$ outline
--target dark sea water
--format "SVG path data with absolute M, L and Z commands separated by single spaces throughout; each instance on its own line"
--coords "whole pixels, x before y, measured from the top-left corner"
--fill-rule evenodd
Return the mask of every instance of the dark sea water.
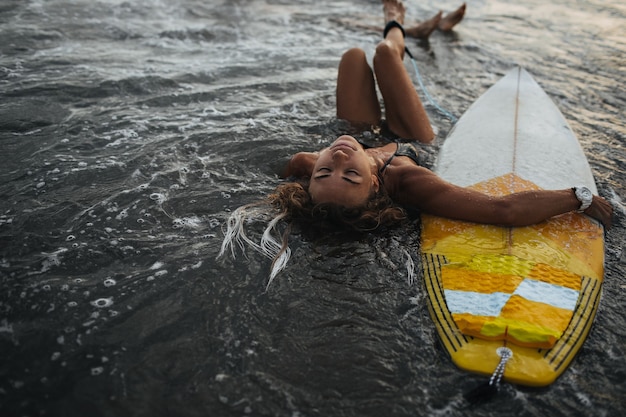
M 462 396 L 486 379 L 456 369 L 439 344 L 428 313 L 422 283 L 407 284 L 404 250 L 419 256 L 418 222 L 381 234 L 359 236 L 329 235 L 312 239 L 297 232 L 291 237 L 292 260 L 266 292 L 270 261 L 257 254 L 216 259 L 228 213 L 241 205 L 259 200 L 279 183 L 276 172 L 293 152 L 319 149 L 347 129 L 334 118 L 336 69 L 341 52 L 356 45 L 371 53 L 381 34 L 345 25 L 345 19 L 381 26 L 382 14 L 379 1 L 21 0 L 0 0 L 0 416 L 130 416 L 622 416 L 626 411 L 626 211 L 623 201 L 626 197 L 626 5 L 622 0 L 468 1 L 468 16 L 453 34 L 434 33 L 429 42 L 409 41 L 430 94 L 457 116 L 513 66 L 522 64 L 546 90 L 570 122 L 590 161 L 601 194 L 615 205 L 615 224 L 606 237 L 606 273 L 603 299 L 591 334 L 569 369 L 550 387 L 535 389 L 506 385 L 493 401 L 470 408 Z M 407 1 L 409 22 L 458 7 L 459 2 Z M 423 151 L 433 157 L 452 125 L 430 105 L 426 107 L 438 132 L 438 140 Z

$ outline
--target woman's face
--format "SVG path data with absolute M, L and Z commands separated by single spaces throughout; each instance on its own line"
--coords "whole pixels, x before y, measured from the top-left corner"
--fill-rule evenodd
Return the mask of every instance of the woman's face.
M 376 174 L 376 166 L 373 158 L 366 154 L 363 148 L 353 137 L 345 135 L 338 138 L 331 146 L 320 151 L 319 156 L 314 166 L 310 181 L 309 192 L 314 203 L 321 203 L 330 202 L 349 207 L 355 207 L 363 204 L 378 190 L 379 184 Z

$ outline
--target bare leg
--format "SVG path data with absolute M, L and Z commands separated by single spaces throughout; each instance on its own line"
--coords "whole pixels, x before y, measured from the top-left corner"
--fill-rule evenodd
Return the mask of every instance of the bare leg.
M 456 10 L 448 14 L 439 21 L 438 28 L 442 31 L 449 31 L 457 24 L 463 19 L 465 12 L 466 8 L 466 4 L 464 3 Z
M 337 117 L 355 123 L 363 123 L 371 125 L 379 125 L 381 118 L 381 110 L 376 93 L 374 77 L 372 70 L 367 62 L 365 52 L 358 48 L 354 48 L 347 51 L 342 57 L 339 67 L 336 94 Z
M 448 14 L 444 17 L 441 11 L 429 19 L 412 26 L 407 26 L 404 28 L 407 37 L 423 39 L 427 39 L 434 30 L 438 29 L 445 32 L 453 29 L 464 17 L 466 10 L 466 4 L 464 3 L 456 10 Z M 378 33 L 384 29 L 380 26 L 366 24 L 351 19 L 341 18 L 330 19 L 339 24 L 353 28 L 357 28 Z
M 434 16 L 430 19 L 420 23 L 413 27 L 405 28 L 406 35 L 410 37 L 423 39 L 427 39 L 434 30 L 437 29 L 440 22 L 442 18 L 442 12 L 440 11 Z
M 438 29 L 445 32 L 450 30 L 463 19 L 466 9 L 466 5 L 464 2 L 458 9 L 442 17 L 442 11 L 439 12 L 430 19 L 419 23 L 415 26 L 405 28 L 406 36 L 415 38 L 427 39 L 435 29 Z
M 424 142 L 431 142 L 434 138 L 434 134 L 425 110 L 418 96 L 412 81 L 403 64 L 403 60 L 405 44 L 403 35 L 399 28 L 394 27 L 387 33 L 387 37 L 377 45 L 374 60 L 374 69 L 378 85 L 384 100 L 386 116 L 389 127 L 393 132 L 403 138 L 417 140 Z M 395 20 L 401 24 L 404 20 L 404 7 L 400 0 L 383 0 L 386 21 Z

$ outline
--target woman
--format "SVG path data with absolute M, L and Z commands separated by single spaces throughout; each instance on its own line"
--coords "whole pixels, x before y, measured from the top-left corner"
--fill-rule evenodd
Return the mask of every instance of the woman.
M 231 216 L 220 256 L 234 241 L 244 241 L 275 260 L 269 283 L 285 265 L 290 254 L 287 244 L 288 230 L 283 235 L 281 244 L 270 236 L 281 219 L 313 223 L 340 225 L 360 231 L 371 230 L 406 219 L 405 207 L 414 208 L 422 212 L 459 220 L 505 226 L 525 226 L 543 221 L 553 216 L 580 209 L 586 214 L 602 222 L 607 229 L 611 224 L 612 208 L 606 200 L 597 196 L 582 197 L 575 189 L 526 191 L 501 197 L 491 196 L 446 182 L 427 169 L 418 165 L 416 149 L 407 143 L 391 143 L 381 147 L 365 149 L 354 137 L 344 135 L 335 140 L 329 147 L 317 152 L 301 152 L 292 157 L 283 173 L 294 180 L 280 185 L 267 201 L 279 212 L 268 227 L 260 244 L 253 242 L 243 231 L 244 220 L 258 204 L 239 208 Z M 381 125 L 381 111 L 375 88 L 376 81 L 383 97 L 386 116 L 386 128 L 402 138 L 430 142 L 434 135 L 425 111 L 403 63 L 405 49 L 404 38 L 406 34 L 426 36 L 436 28 L 448 30 L 462 19 L 466 5 L 444 18 L 439 14 L 421 26 L 405 31 L 402 26 L 405 10 L 400 0 L 383 0 L 386 24 L 383 40 L 377 45 L 374 60 L 374 74 L 366 61 L 364 51 L 352 48 L 343 55 L 339 67 L 337 93 L 337 116 L 356 124 Z

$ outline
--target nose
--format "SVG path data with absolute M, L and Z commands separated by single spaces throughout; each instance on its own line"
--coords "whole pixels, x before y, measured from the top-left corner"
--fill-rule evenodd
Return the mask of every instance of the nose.
M 332 156 L 333 160 L 345 160 L 349 159 L 349 155 L 344 151 L 340 149 L 339 149 L 335 151 Z

